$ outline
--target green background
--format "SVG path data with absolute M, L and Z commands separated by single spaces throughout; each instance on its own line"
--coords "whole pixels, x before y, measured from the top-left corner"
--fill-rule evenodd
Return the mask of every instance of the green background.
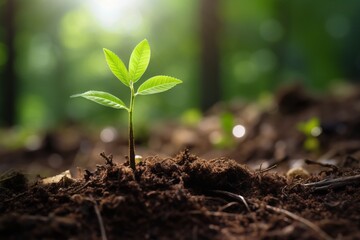
M 152 51 L 149 67 L 141 81 L 158 74 L 170 75 L 181 79 L 184 83 L 168 92 L 157 95 L 137 98 L 135 109 L 136 124 L 145 124 L 149 121 L 156 121 L 161 118 L 176 118 L 188 109 L 199 108 L 202 94 L 207 91 L 207 87 L 201 85 L 200 57 L 202 41 L 200 37 L 200 5 L 207 1 L 181 0 L 134 0 L 130 1 L 100 0 L 30 0 L 16 0 L 15 24 L 16 32 L 15 41 L 16 59 L 15 63 L 16 75 L 18 79 L 16 105 L 16 125 L 33 129 L 50 129 L 72 122 L 94 125 L 116 124 L 126 121 L 126 112 L 106 108 L 81 99 L 69 99 L 70 95 L 91 89 L 109 92 L 128 102 L 128 90 L 111 73 L 106 64 L 102 49 L 104 47 L 116 52 L 126 64 L 134 46 L 143 39 L 148 38 Z M 220 20 L 220 28 L 217 35 L 212 37 L 219 39 L 219 49 L 221 100 L 226 101 L 237 99 L 251 101 L 258 100 L 266 96 L 272 96 L 276 89 L 285 84 L 299 82 L 311 90 L 323 92 L 341 83 L 358 80 L 360 73 L 360 51 L 359 44 L 360 2 L 353 0 L 316 1 L 302 0 L 292 1 L 270 0 L 219 0 L 217 12 Z M 1 23 L 0 32 L 0 73 L 4 71 L 8 57 L 7 47 L 4 40 L 4 29 Z M 0 8 L 2 15 L 6 10 L 6 0 L 0 0 Z M 4 113 L 1 111 L 0 124 L 4 127 Z M 0 95 L 2 105 L 4 100 Z

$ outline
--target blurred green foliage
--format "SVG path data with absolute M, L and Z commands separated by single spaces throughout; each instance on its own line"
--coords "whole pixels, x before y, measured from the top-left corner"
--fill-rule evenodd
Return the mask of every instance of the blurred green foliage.
M 219 148 L 229 148 L 233 146 L 234 146 L 235 143 L 232 131 L 235 124 L 235 119 L 233 114 L 229 112 L 224 112 L 220 115 L 221 131 L 221 137 L 220 137 L 218 142 L 214 145 Z
M 304 142 L 303 143 L 303 148 L 308 151 L 315 152 L 320 150 L 320 143 L 317 137 L 322 133 L 321 122 L 320 124 L 320 119 L 316 117 L 313 117 L 308 120 L 303 122 L 299 122 L 297 125 L 298 132 L 299 131 L 304 134 L 305 138 Z
M 82 121 L 86 119 L 86 123 L 115 123 L 119 121 L 113 112 L 88 104 L 70 102 L 68 96 L 88 88 L 99 89 L 126 96 L 129 94 L 125 91 L 117 90 L 119 81 L 113 81 L 109 84 L 103 84 L 104 80 L 112 77 L 104 63 L 103 47 L 114 49 L 127 57 L 134 43 L 145 37 L 149 38 L 154 49 L 150 70 L 145 74 L 149 76 L 155 74 L 152 69 L 163 70 L 168 75 L 180 76 L 186 78 L 188 83 L 193 83 L 185 90 L 164 94 L 164 96 L 151 97 L 145 101 L 138 99 L 137 119 L 147 119 L 140 115 L 153 117 L 160 116 L 164 113 L 172 114 L 194 103 L 196 94 L 191 90 L 196 78 L 195 74 L 196 54 L 194 50 L 196 31 L 188 27 L 192 21 L 191 17 L 179 21 L 182 13 L 187 12 L 190 16 L 195 16 L 195 10 L 191 6 L 191 1 L 185 1 L 181 4 L 163 1 L 146 2 L 142 1 L 101 1 L 97 0 L 85 1 L 23 1 L 19 4 L 17 41 L 18 55 L 17 71 L 21 81 L 21 97 L 19 101 L 19 108 L 20 124 L 36 127 L 50 127 L 67 120 Z M 148 109 L 149 101 L 162 106 L 160 110 Z M 173 32 L 174 25 L 179 32 L 190 32 L 185 35 L 176 36 Z M 168 101 L 170 97 L 182 101 Z M 176 61 L 168 62 L 169 57 Z
M 89 89 L 97 89 L 121 96 L 127 96 L 126 91 L 118 87 L 119 81 L 104 81 L 112 77 L 106 66 L 102 52 L 103 47 L 111 49 L 123 56 L 129 56 L 132 45 L 146 37 L 154 50 L 149 70 L 143 77 L 147 78 L 160 72 L 185 80 L 181 89 L 160 95 L 138 100 L 135 115 L 137 125 L 145 124 L 146 119 L 158 119 L 164 116 L 170 117 L 177 116 L 188 108 L 197 108 L 199 104 L 199 91 L 207 91 L 199 86 L 199 53 L 200 49 L 199 30 L 199 2 L 188 0 L 134 0 L 130 1 L 102 0 L 67 0 L 57 1 L 35 0 L 30 1 L 18 0 L 16 20 L 16 71 L 20 80 L 18 106 L 19 125 L 40 129 L 53 127 L 68 121 L 81 121 L 88 124 L 116 124 L 127 116 L 123 113 L 117 113 L 89 103 L 70 102 L 69 95 Z M 357 28 L 359 22 L 360 2 L 355 0 L 313 1 L 258 0 L 254 1 L 221 0 L 219 12 L 222 23 L 222 28 L 219 37 L 221 41 L 221 76 L 223 101 L 236 98 L 255 99 L 270 94 L 281 84 L 294 81 L 302 81 L 306 87 L 318 90 L 325 90 L 332 84 L 347 78 L 359 78 L 360 52 L 358 45 L 359 35 Z M 2 29 L 0 29 L 0 72 L 7 57 L 7 50 L 1 37 Z M 5 0 L 0 0 L 0 8 L 3 8 Z M 153 104 L 160 108 L 147 108 Z

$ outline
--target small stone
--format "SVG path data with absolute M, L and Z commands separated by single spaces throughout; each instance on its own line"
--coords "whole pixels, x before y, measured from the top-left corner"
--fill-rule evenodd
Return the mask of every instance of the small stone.
M 306 179 L 310 177 L 310 176 L 309 172 L 304 169 L 305 168 L 300 167 L 296 167 L 296 168 L 289 169 L 287 173 L 286 174 L 287 178 L 291 180 L 296 179 Z

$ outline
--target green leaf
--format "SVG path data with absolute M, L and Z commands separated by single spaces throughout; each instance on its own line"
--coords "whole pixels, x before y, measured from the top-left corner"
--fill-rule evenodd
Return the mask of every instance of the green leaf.
M 166 91 L 172 88 L 176 85 L 182 83 L 182 81 L 178 79 L 172 77 L 166 76 L 156 76 L 149 79 L 142 84 L 138 89 L 136 95 L 146 95 L 158 93 Z
M 73 98 L 76 97 L 82 97 L 97 103 L 105 106 L 110 107 L 117 109 L 124 109 L 129 110 L 126 106 L 123 101 L 113 95 L 106 92 L 98 91 L 88 91 L 81 94 L 72 95 L 71 97 Z
M 116 54 L 109 50 L 105 48 L 103 49 L 105 56 L 106 60 L 109 67 L 112 72 L 124 85 L 129 86 L 129 75 L 127 70 L 126 67 L 122 61 Z
M 135 83 L 139 80 L 146 70 L 148 66 L 150 60 L 151 50 L 150 52 L 150 47 L 148 41 L 145 39 L 139 43 L 134 49 L 131 55 L 129 65 L 129 80 Z

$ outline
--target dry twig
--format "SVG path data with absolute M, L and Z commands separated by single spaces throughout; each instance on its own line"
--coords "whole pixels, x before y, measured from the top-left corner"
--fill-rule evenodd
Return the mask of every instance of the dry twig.
M 274 169 L 279 165 L 277 164 L 273 164 L 275 165 L 269 166 L 269 167 L 265 169 L 261 169 L 261 165 L 260 168 L 256 171 L 259 173 L 263 173 L 271 170 Z
M 227 204 L 223 206 L 218 209 L 219 212 L 222 212 L 228 208 L 233 207 L 231 206 L 239 205 L 239 203 L 237 202 L 229 202 L 231 203 L 227 203 Z
M 315 232 L 323 239 L 328 240 L 332 240 L 333 238 L 326 233 L 319 227 L 313 223 L 308 220 L 297 215 L 291 212 L 284 209 L 279 208 L 268 205 L 266 205 L 266 209 L 267 209 L 271 210 L 275 212 L 284 214 L 289 217 L 301 223 L 302 223 L 311 229 Z
M 357 182 L 360 183 L 360 175 L 355 175 L 353 176 L 341 177 L 333 179 L 326 179 L 316 182 L 302 184 L 303 186 L 312 187 L 316 190 L 322 190 L 327 189 L 340 187 L 353 183 Z
M 101 216 L 100 211 L 95 200 L 90 196 L 91 203 L 92 201 L 94 205 L 94 209 L 99 223 L 101 234 L 101 239 L 103 240 L 107 240 L 104 224 Z
M 331 168 L 334 171 L 338 171 L 339 169 L 338 167 L 332 164 L 323 163 L 307 159 L 305 159 L 305 163 L 309 165 L 317 165 L 323 167 Z
M 327 240 L 332 240 L 333 238 L 331 237 L 326 233 L 319 227 L 313 223 L 308 220 L 297 215 L 291 212 L 284 209 L 279 208 L 268 205 L 265 205 L 266 208 L 275 212 L 284 214 L 289 217 L 297 221 L 298 221 L 311 229 L 319 235 L 322 239 Z M 215 192 L 224 194 L 228 196 L 244 203 L 247 207 L 250 212 L 250 209 L 247 204 L 243 196 L 229 192 L 225 191 L 216 190 Z
M 110 165 L 108 166 L 112 166 L 114 165 L 113 160 L 113 155 L 110 154 L 109 156 L 106 156 L 105 152 L 101 152 L 103 153 L 100 153 L 100 156 L 104 158 L 106 160 L 106 164 Z
M 213 190 L 214 193 L 219 193 L 230 197 L 238 200 L 240 199 L 241 201 L 245 206 L 248 211 L 248 212 L 252 212 L 251 211 L 248 204 L 247 203 L 244 197 L 238 194 L 235 194 L 230 192 L 219 190 Z

